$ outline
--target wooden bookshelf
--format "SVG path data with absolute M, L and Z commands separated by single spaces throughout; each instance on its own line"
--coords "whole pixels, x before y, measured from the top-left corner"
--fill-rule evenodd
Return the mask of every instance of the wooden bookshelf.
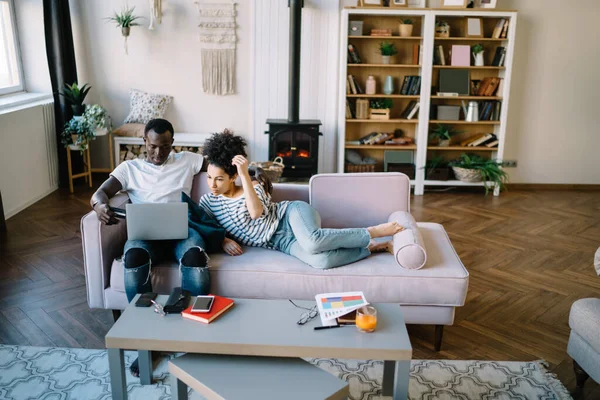
M 371 150 L 416 150 L 418 146 L 414 145 L 350 145 L 346 144 L 345 147 L 347 149 Z
M 424 38 L 420 36 L 403 37 L 397 36 L 380 36 L 364 35 L 362 36 L 348 36 L 349 41 L 350 40 L 359 39 L 363 39 L 380 40 L 378 41 L 387 40 L 421 40 Z
M 423 195 L 426 186 L 475 186 L 484 187 L 484 183 L 473 183 L 457 181 L 434 181 L 425 179 L 425 166 L 429 157 L 440 156 L 450 161 L 463 153 L 475 153 L 487 158 L 503 160 L 506 136 L 517 18 L 517 11 L 494 9 L 433 9 L 387 8 L 345 8 L 342 12 L 340 57 L 338 127 L 338 172 L 344 172 L 345 151 L 351 149 L 376 160 L 376 171 L 383 172 L 383 154 L 389 150 L 414 150 L 416 178 L 412 181 L 415 195 Z M 504 82 L 501 91 L 490 96 L 462 95 L 454 97 L 435 95 L 439 90 L 439 77 L 442 70 L 468 70 L 471 80 L 482 80 L 489 77 L 502 78 Z M 460 105 L 473 101 L 479 102 L 480 114 L 486 102 L 500 102 L 499 120 L 466 121 L 462 109 L 459 121 L 453 121 L 430 119 L 429 109 L 442 105 Z M 454 44 L 473 45 L 481 42 L 484 48 L 484 66 L 471 66 L 433 65 L 435 46 L 443 46 L 446 63 L 450 64 L 449 51 Z M 456 144 L 482 133 L 494 133 L 499 143 L 498 147 L 490 148 L 484 146 L 474 147 L 456 145 L 445 147 L 429 145 L 430 132 L 437 124 L 447 125 L 460 132 L 452 139 Z M 346 101 L 355 106 L 356 99 L 391 99 L 390 120 L 346 119 Z M 416 144 L 409 146 L 369 145 L 350 145 L 345 143 L 358 140 L 373 132 L 394 132 L 401 129 L 403 136 L 414 138 Z M 346 81 L 350 74 L 363 89 L 369 75 L 374 76 L 377 82 L 376 95 L 346 93 Z M 482 18 L 484 38 L 466 37 L 464 17 Z M 389 41 L 397 47 L 399 53 L 391 60 L 393 64 L 382 64 L 378 48 L 382 41 Z M 399 95 L 405 76 L 421 76 L 420 91 L 413 95 Z M 413 37 L 398 37 L 398 21 L 402 18 L 411 18 L 414 23 Z M 492 33 L 499 19 L 509 20 L 507 38 L 492 38 Z M 450 29 L 450 38 L 435 37 L 436 21 L 448 22 Z M 363 21 L 363 36 L 348 36 L 349 21 Z M 348 64 L 347 44 L 352 44 L 360 56 L 362 64 Z M 419 111 L 412 120 L 403 119 L 403 113 L 414 100 L 419 103 Z M 506 51 L 503 67 L 491 66 L 498 47 L 504 47 Z M 382 93 L 384 80 L 388 75 L 394 78 L 394 93 L 387 95 Z M 370 29 L 391 29 L 394 36 L 369 36 Z
M 348 68 L 367 68 L 371 67 L 384 68 L 418 68 L 422 67 L 420 65 L 410 64 L 348 64 Z
M 483 146 L 472 147 L 460 146 L 428 146 L 427 150 L 434 151 L 461 151 L 465 152 L 474 151 L 496 151 L 499 149 L 495 148 L 490 148 Z
M 376 94 L 372 95 L 362 94 L 346 94 L 346 97 L 351 98 L 381 98 L 402 99 L 418 99 L 421 97 L 418 95 L 394 95 Z

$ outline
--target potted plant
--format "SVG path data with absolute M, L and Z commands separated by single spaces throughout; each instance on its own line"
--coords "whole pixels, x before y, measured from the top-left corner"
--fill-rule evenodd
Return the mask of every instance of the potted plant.
M 413 21 L 410 19 L 404 19 L 399 22 L 399 35 L 402 37 L 408 37 L 412 36 L 413 28 Z
M 458 159 L 453 161 L 449 164 L 452 168 L 457 179 L 464 182 L 484 182 L 484 186 L 487 194 L 492 186 L 498 187 L 500 191 L 505 189 L 505 185 L 508 181 L 508 174 L 502 168 L 502 163 L 492 159 L 485 159 L 480 156 L 472 154 L 467 154 L 463 153 Z
M 437 156 L 426 162 L 425 169 L 425 180 L 445 181 L 449 180 L 450 172 L 449 163 L 442 156 Z
M 63 90 L 59 94 L 63 96 L 65 99 L 71 106 L 74 116 L 78 117 L 82 116 L 85 110 L 85 106 L 83 102 L 88 93 L 91 88 L 88 84 L 84 84 L 81 88 L 79 88 L 77 82 L 76 82 L 71 85 L 65 83 Z
M 472 52 L 475 62 L 474 66 L 484 66 L 484 57 L 483 59 L 484 53 L 484 48 L 482 44 L 477 44 L 473 46 L 472 47 Z
M 64 130 L 61 134 L 61 142 L 66 147 L 70 147 L 73 149 L 78 149 L 82 151 L 87 149 L 88 143 L 95 138 L 93 127 L 83 118 L 78 118 L 74 117 L 69 122 L 65 124 Z
M 84 114 L 83 115 L 83 119 L 91 126 L 94 131 L 94 136 L 103 136 L 107 134 L 111 131 L 112 127 L 111 121 L 110 117 L 105 109 L 99 105 L 95 104 L 87 106 Z
M 390 110 L 393 105 L 392 99 L 374 99 L 370 101 L 369 119 L 378 120 L 390 120 Z
M 438 123 L 436 128 L 433 129 L 430 134 L 430 138 L 434 139 L 438 139 L 438 146 L 443 147 L 449 147 L 452 136 L 461 133 L 461 131 L 456 131 L 453 127 L 446 125 Z
M 435 28 L 435 37 L 446 38 L 450 37 L 450 25 L 445 21 L 436 21 Z
M 381 42 L 380 45 L 379 49 L 382 57 L 382 64 L 390 64 L 390 57 L 398 53 L 395 45 L 393 43 L 387 42 Z
M 122 35 L 125 39 L 125 53 L 128 54 L 127 43 L 127 39 L 130 34 L 130 30 L 132 26 L 137 26 L 141 25 L 135 21 L 142 18 L 133 14 L 135 7 L 124 9 L 120 13 L 114 12 L 114 15 L 105 19 L 114 22 L 117 26 L 121 28 Z

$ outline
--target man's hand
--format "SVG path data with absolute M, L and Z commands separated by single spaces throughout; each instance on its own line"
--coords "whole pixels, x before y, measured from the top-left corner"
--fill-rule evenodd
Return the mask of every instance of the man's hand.
M 98 220 L 107 225 L 116 224 L 118 221 L 114 215 L 113 211 L 110 210 L 108 204 L 97 203 L 94 208 L 97 214 Z
M 225 238 L 223 242 L 222 243 L 222 247 L 225 252 L 231 256 L 237 256 L 242 255 L 243 252 L 241 246 L 236 242 L 235 241 L 228 238 Z
M 244 156 L 240 155 L 236 155 L 232 160 L 232 165 L 235 165 L 237 168 L 238 175 L 243 176 L 249 176 L 249 170 L 248 172 L 249 165 L 248 161 Z

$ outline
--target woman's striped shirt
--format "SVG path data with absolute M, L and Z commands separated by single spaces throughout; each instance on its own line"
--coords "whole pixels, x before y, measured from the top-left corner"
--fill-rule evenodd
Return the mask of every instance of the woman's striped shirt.
M 235 198 L 229 198 L 222 195 L 206 194 L 201 197 L 199 204 L 204 210 L 214 217 L 230 236 L 242 245 L 258 247 L 263 247 L 270 248 L 268 243 L 278 227 L 279 222 L 283 217 L 289 202 L 285 201 L 277 203 L 271 201 L 270 195 L 266 193 L 263 187 L 259 184 L 253 186 L 263 206 L 263 214 L 258 218 L 253 220 L 251 217 L 246 205 L 245 195 Z

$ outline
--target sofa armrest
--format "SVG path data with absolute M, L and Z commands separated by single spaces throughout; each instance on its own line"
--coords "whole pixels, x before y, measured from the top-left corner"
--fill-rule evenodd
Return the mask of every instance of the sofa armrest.
M 81 219 L 81 231 L 88 306 L 92 308 L 105 308 L 104 291 L 110 284 L 110 273 L 113 260 L 121 256 L 127 238 L 126 221 L 120 218 L 117 224 L 111 225 L 102 224 L 98 219 L 95 211 L 91 211 Z M 114 207 L 122 207 L 130 200 L 125 193 L 120 193 L 110 199 L 109 204 Z

